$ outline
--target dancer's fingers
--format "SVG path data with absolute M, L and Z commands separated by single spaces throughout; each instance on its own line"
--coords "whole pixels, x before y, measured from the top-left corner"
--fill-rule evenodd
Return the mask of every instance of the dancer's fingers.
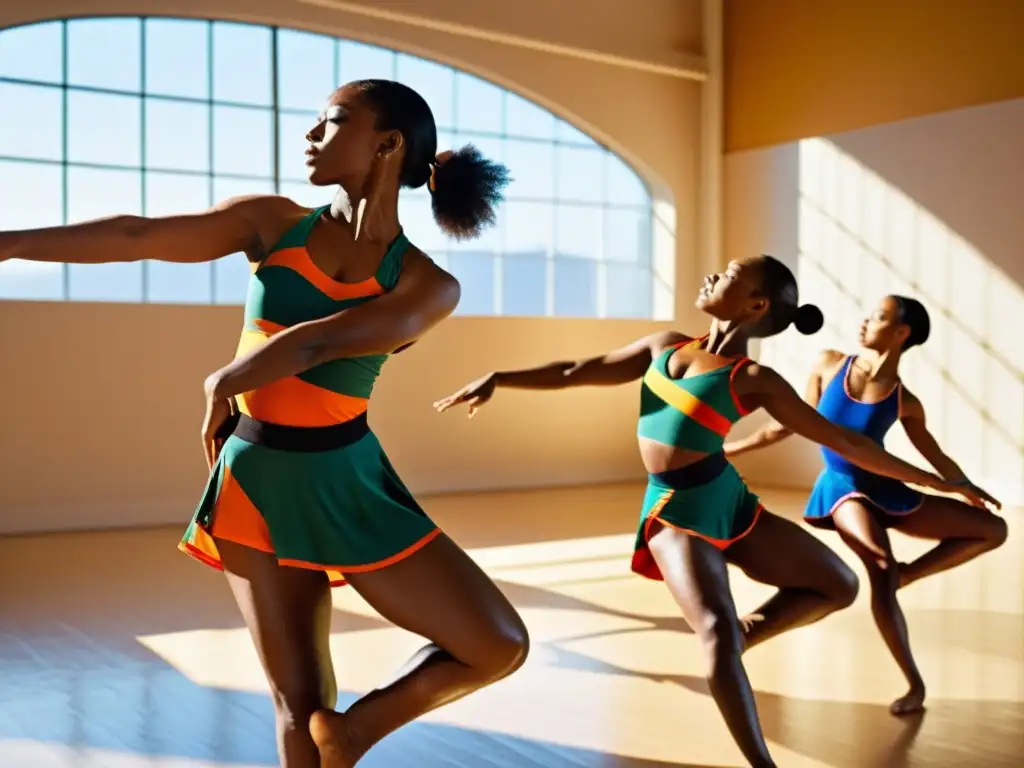
M 216 458 L 215 459 L 216 451 L 213 440 L 209 438 L 204 429 L 204 446 L 208 467 L 211 472 L 215 464 Z
M 442 413 L 456 405 L 466 402 L 467 398 L 469 394 L 469 390 L 464 390 L 459 391 L 454 394 L 441 399 L 434 404 L 439 413 Z
M 458 402 L 460 395 L 456 394 L 442 399 L 434 403 L 435 409 L 440 413 L 442 413 L 449 409 Z
M 968 503 L 973 506 L 980 509 L 986 509 L 987 507 L 984 498 L 973 488 L 972 488 L 962 490 L 961 494 Z
M 979 496 L 983 503 L 986 502 L 995 507 L 998 511 L 1002 507 L 1001 502 L 983 489 L 974 485 L 972 490 L 973 490 L 976 495 Z

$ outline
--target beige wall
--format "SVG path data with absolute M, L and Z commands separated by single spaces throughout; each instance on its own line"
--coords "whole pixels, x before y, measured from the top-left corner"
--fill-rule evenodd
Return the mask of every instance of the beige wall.
M 1014 0 L 725 0 L 724 52 L 726 132 L 727 153 L 848 130 L 1005 99 L 1024 97 L 1024 2 Z
M 240 308 L 0 302 L 0 359 L 4 360 L 4 397 L 0 399 L 0 457 L 0 532 L 185 521 L 202 489 L 204 470 L 198 438 L 202 377 L 231 357 L 241 320 Z M 505 393 L 470 425 L 458 415 L 440 418 L 429 409 L 432 399 L 492 368 L 595 353 L 627 342 L 660 327 L 652 322 L 501 319 L 457 317 L 385 367 L 370 418 L 401 474 L 417 492 L 623 480 L 641 474 L 633 437 L 636 391 L 628 389 L 529 397 Z M 226 18 L 292 26 L 384 44 L 460 66 L 531 97 L 603 141 L 633 163 L 668 210 L 658 241 L 674 247 L 677 318 L 686 324 L 695 319 L 691 304 L 699 270 L 695 256 L 698 202 L 700 86 L 697 82 L 635 68 L 610 65 L 339 11 L 328 1 L 159 0 L 144 5 L 136 0 L 41 0 L 32 4 L 19 0 L 0 9 L 0 25 L 71 15 L 141 13 Z M 612 0 L 552 4 L 535 0 L 511 13 L 509 4 L 483 3 L 473 8 L 474 22 L 485 27 L 668 66 L 700 60 L 700 3 L 695 0 L 642 0 L 625 16 Z M 438 20 L 452 17 L 457 5 L 449 0 L 363 3 L 384 9 L 409 8 Z
M 801 390 L 814 352 L 827 346 L 853 352 L 857 325 L 869 306 L 888 292 L 918 296 L 930 310 L 933 326 L 930 342 L 905 356 L 904 381 L 925 403 L 930 426 L 940 442 L 967 471 L 1009 501 L 1024 503 L 1024 320 L 1024 263 L 1019 246 L 1024 239 L 1019 200 L 1024 199 L 1024 98 L 729 155 L 725 167 L 726 255 L 740 255 L 763 249 L 788 257 L 798 272 L 802 299 L 818 303 L 826 313 L 826 329 L 812 338 L 790 332 L 763 344 L 762 356 Z M 760 482 L 810 484 L 820 465 L 815 448 L 797 438 L 738 462 L 747 477 Z M 889 444 L 899 453 L 920 462 L 897 426 Z

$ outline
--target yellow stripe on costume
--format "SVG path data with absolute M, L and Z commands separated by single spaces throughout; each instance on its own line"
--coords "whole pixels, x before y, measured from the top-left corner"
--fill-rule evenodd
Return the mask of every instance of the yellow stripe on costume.
M 665 376 L 655 368 L 651 366 L 644 377 L 643 383 L 656 395 L 665 402 L 711 431 L 723 437 L 729 433 L 731 426 L 730 421 L 715 410 Z

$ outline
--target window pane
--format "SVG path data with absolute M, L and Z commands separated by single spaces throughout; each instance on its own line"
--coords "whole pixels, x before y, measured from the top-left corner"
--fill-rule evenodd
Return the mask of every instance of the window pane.
M 399 219 L 406 235 L 413 244 L 429 256 L 444 252 L 451 244 L 441 231 L 434 219 L 429 194 L 420 189 L 415 191 L 403 190 L 399 198 Z
M 477 252 L 462 252 L 449 254 L 450 271 L 459 281 L 462 289 L 460 302 L 455 313 L 462 315 L 491 315 L 495 313 L 494 290 L 494 281 L 495 259 L 493 254 Z
M 556 247 L 558 255 L 584 258 L 590 260 L 599 260 L 602 255 L 602 209 L 594 206 L 561 205 L 557 206 L 556 230 Z
M 555 312 L 556 316 L 575 317 L 594 317 L 597 313 L 597 264 L 591 261 L 575 259 L 564 259 L 556 258 L 554 266 Z
M 218 304 L 239 305 L 245 305 L 251 269 L 245 254 L 237 253 L 223 258 L 214 263 L 214 303 Z
M 459 130 L 476 131 L 499 134 L 503 129 L 505 91 L 493 84 L 468 74 L 460 72 L 456 76 L 456 84 L 458 99 L 458 111 L 456 124 Z
M 552 204 L 514 201 L 507 201 L 503 205 L 505 247 L 503 251 L 507 254 L 519 254 L 546 255 L 552 250 L 554 235 L 554 209 Z
M 49 165 L 0 161 L 0 231 L 37 228 L 60 225 L 62 221 L 63 196 L 61 167 Z M 10 260 L 0 263 L 0 298 L 15 299 L 61 299 L 63 290 L 62 264 Z
M 305 181 L 308 177 L 309 169 L 305 164 L 306 158 L 305 151 L 310 145 L 305 136 L 316 123 L 316 111 L 303 114 L 280 114 L 278 128 L 280 175 L 282 179 L 299 180 Z
M 602 202 L 604 192 L 603 156 L 600 150 L 571 147 L 562 145 L 557 148 L 556 158 L 557 166 L 557 195 L 560 200 L 569 200 L 591 202 Z
M 455 138 L 455 142 L 460 147 L 465 144 L 470 144 L 476 147 L 483 156 L 490 160 L 498 162 L 504 162 L 505 146 L 505 141 L 499 138 L 483 137 L 475 135 L 468 135 L 464 133 L 458 133 Z
M 457 148 L 458 143 L 455 135 L 453 132 L 442 130 L 437 130 L 437 147 L 439 153 L 446 150 L 453 150 Z
M 399 53 L 397 57 L 397 80 L 417 91 L 428 102 L 438 127 L 449 128 L 454 125 L 453 100 L 453 88 L 454 78 L 453 71 L 448 67 L 410 55 Z
M 317 208 L 331 203 L 336 189 L 332 187 L 318 187 L 308 183 L 296 182 L 281 182 L 280 187 L 280 194 L 291 199 L 301 205 L 311 208 Z
M 213 26 L 214 56 L 213 67 L 213 100 L 271 106 L 271 30 L 265 27 L 221 22 L 216 22 Z
M 272 177 L 273 173 L 272 124 L 272 110 L 235 107 L 214 106 L 214 173 Z
M 509 199 L 552 199 L 554 192 L 554 146 L 545 143 L 508 139 L 505 143 L 505 163 L 512 171 L 512 180 L 507 189 L 506 194 Z
M 0 31 L 0 77 L 4 77 L 58 83 L 62 81 L 63 67 L 62 22 L 50 22 L 17 27 Z
M 511 136 L 551 140 L 554 136 L 556 118 L 552 113 L 514 93 L 508 92 L 506 103 L 506 132 Z
M 138 167 L 141 163 L 141 117 L 140 98 L 133 97 L 70 91 L 68 95 L 68 161 L 75 162 Z
M 502 262 L 502 314 L 506 316 L 542 316 L 546 314 L 547 298 L 547 260 L 544 256 L 536 254 L 506 255 Z
M 627 318 L 651 318 L 653 314 L 653 280 L 651 270 L 632 265 L 616 264 L 607 264 L 607 313 L 608 317 Z
M 642 180 L 631 167 L 613 153 L 605 152 L 606 191 L 606 202 L 619 205 L 650 206 L 650 199 L 646 186 Z
M 153 302 L 182 303 L 208 303 L 212 301 L 212 273 L 213 267 L 211 263 L 179 264 L 156 261 L 147 262 L 147 300 Z M 145 190 L 146 216 L 155 217 L 202 211 L 210 207 L 210 185 L 207 177 L 149 172 L 145 175 Z
M 58 165 L 9 161 L 0 161 L 0 231 L 40 228 L 61 225 L 63 205 L 62 172 Z
M 62 156 L 62 94 L 60 89 L 41 86 L 28 86 L 0 83 L 0 101 L 3 117 L 0 121 L 0 155 L 45 159 L 60 160 Z M 0 48 L 4 44 L 0 37 Z
M 209 125 L 210 111 L 207 105 L 155 99 L 146 99 L 146 165 L 152 167 L 179 170 L 209 171 Z
M 395 55 L 392 51 L 381 48 L 352 41 L 342 40 L 339 43 L 339 69 L 337 84 L 343 84 L 357 80 L 378 78 L 385 79 L 394 79 L 395 71 Z
M 244 304 L 247 292 L 250 273 L 250 267 L 245 255 L 240 253 L 220 259 L 214 263 L 214 302 L 218 304 Z M 213 187 L 213 202 L 217 203 L 236 196 L 259 194 L 273 194 L 275 189 L 271 180 L 259 180 L 220 178 L 214 178 Z
M 141 213 L 141 173 L 136 171 L 99 170 L 73 167 L 68 169 L 68 210 L 69 224 L 117 214 L 130 214 L 137 215 Z M 142 264 L 137 262 L 93 265 L 69 264 L 69 298 L 73 300 L 96 301 L 124 301 L 137 302 L 142 300 Z
M 561 142 L 579 146 L 596 148 L 601 147 L 593 138 L 584 133 L 568 122 L 563 120 L 557 120 L 556 139 Z
M 318 111 L 338 85 L 335 81 L 335 39 L 326 36 L 291 30 L 278 30 L 278 97 L 280 107 Z
M 604 258 L 609 261 L 630 262 L 643 266 L 650 266 L 651 254 L 650 246 L 652 230 L 651 218 L 648 210 L 609 209 L 604 212 Z
M 209 42 L 210 26 L 207 22 L 171 19 L 147 19 L 145 23 L 146 49 L 145 89 L 148 93 L 205 99 L 209 97 Z
M 72 20 L 67 23 L 68 45 L 68 84 L 137 92 L 141 90 L 141 25 L 139 19 L 131 18 Z

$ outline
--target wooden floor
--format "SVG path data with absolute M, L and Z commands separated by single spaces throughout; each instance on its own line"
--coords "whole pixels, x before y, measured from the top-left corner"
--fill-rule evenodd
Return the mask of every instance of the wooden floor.
M 664 587 L 629 574 L 628 559 L 640 488 L 607 488 L 427 499 L 428 510 L 494 577 L 521 610 L 532 633 L 535 648 L 525 668 L 510 679 L 432 715 L 388 738 L 365 761 L 367 768 L 568 768 L 736 766 L 743 765 L 706 691 L 698 642 L 681 620 Z M 270 702 L 256 657 L 221 575 L 175 552 L 178 530 L 157 530 L 0 539 L 0 765 L 4 768 L 196 768 L 276 765 Z M 851 609 L 756 649 L 746 657 L 766 733 L 779 766 L 1024 766 L 1024 515 L 1010 509 L 1010 540 L 1002 549 L 949 574 L 916 584 L 901 594 L 920 665 L 930 685 L 929 712 L 917 721 L 900 721 L 887 714 L 888 702 L 905 689 L 874 628 L 865 589 Z M 382 680 L 420 641 L 384 623 L 349 589 L 336 590 L 332 641 L 343 704 Z M 740 611 L 754 606 L 768 591 L 736 573 L 732 581 Z M 800 508 L 801 496 L 767 492 L 770 507 L 789 514 Z M 899 555 L 911 555 L 921 547 L 894 534 Z

